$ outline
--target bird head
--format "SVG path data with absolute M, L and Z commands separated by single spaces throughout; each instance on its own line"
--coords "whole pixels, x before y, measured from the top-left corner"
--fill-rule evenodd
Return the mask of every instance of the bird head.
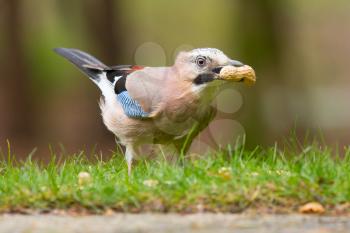
M 194 87 L 201 87 L 195 89 L 201 90 L 212 83 L 222 80 L 231 81 L 243 81 L 248 84 L 253 84 L 255 81 L 255 75 L 253 69 L 249 66 L 245 65 L 238 61 L 231 59 L 227 56 L 221 51 L 217 49 L 213 48 L 200 48 L 185 52 L 180 52 L 175 61 L 174 67 L 179 74 L 179 76 L 189 82 L 191 82 Z

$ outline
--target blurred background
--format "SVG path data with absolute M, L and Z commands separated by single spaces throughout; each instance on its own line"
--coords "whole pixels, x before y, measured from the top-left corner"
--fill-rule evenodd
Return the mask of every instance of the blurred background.
M 17 156 L 26 156 L 34 147 L 38 148 L 36 156 L 48 156 L 49 145 L 59 149 L 61 143 L 70 154 L 83 150 L 109 153 L 116 148 L 114 138 L 103 126 L 98 106 L 99 90 L 72 65 L 51 50 L 56 47 L 69 47 L 78 48 L 93 54 L 109 65 L 135 63 L 158 66 L 171 65 L 178 50 L 200 47 L 214 47 L 222 50 L 229 56 L 254 67 L 258 77 L 257 84 L 250 89 L 239 84 L 219 96 L 220 115 L 216 125 L 225 125 L 220 132 L 215 126 L 211 127 L 214 140 L 227 133 L 226 143 L 232 142 L 236 132 L 247 134 L 247 145 L 251 148 L 257 145 L 271 145 L 285 137 L 295 128 L 299 136 L 303 137 L 306 131 L 321 132 L 329 145 L 348 145 L 350 137 L 350 2 L 346 0 L 331 1 L 273 0 L 239 0 L 165 1 L 161 0 L 145 1 L 79 0 L 75 1 L 61 0 L 0 0 L 0 145 L 3 151 L 7 149 L 6 140 L 10 141 L 13 150 Z

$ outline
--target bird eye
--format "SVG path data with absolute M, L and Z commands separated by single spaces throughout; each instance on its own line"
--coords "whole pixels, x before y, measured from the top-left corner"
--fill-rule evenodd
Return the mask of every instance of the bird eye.
M 200 67 L 202 67 L 206 65 L 206 58 L 202 56 L 200 56 L 196 58 L 196 64 Z

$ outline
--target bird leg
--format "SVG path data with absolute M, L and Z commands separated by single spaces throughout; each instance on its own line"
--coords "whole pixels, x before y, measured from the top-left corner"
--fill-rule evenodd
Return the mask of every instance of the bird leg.
M 128 169 L 128 174 L 129 178 L 131 176 L 132 160 L 133 158 L 136 154 L 136 150 L 134 145 L 132 144 L 127 144 L 126 147 L 125 158 L 127 163 Z

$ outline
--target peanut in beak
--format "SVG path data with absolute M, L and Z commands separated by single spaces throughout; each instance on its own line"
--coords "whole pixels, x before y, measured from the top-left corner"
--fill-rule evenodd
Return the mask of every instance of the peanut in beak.
M 219 79 L 223 80 L 232 81 L 243 81 L 246 85 L 250 86 L 255 84 L 256 80 L 256 76 L 254 71 L 253 68 L 247 65 L 243 65 L 245 66 L 238 67 L 230 66 L 226 66 L 222 68 L 219 74 Z

